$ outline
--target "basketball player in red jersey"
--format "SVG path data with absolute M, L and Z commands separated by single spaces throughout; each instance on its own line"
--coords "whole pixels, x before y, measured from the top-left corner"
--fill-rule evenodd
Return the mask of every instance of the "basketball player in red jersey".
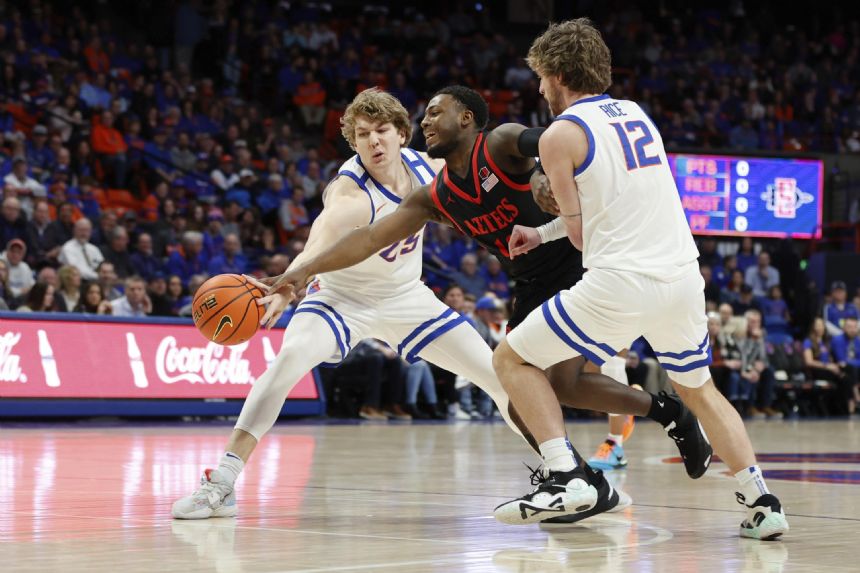
M 428 221 L 446 223 L 472 237 L 499 258 L 514 283 L 514 308 L 510 323 L 513 328 L 546 299 L 576 283 L 581 276 L 581 256 L 568 241 L 551 241 L 565 231 L 562 223 L 540 209 L 533 199 L 529 182 L 534 170 L 541 127 L 529 129 L 517 124 L 505 124 L 490 132 L 484 131 L 488 116 L 487 104 L 477 92 L 459 85 L 441 90 L 429 101 L 422 125 L 431 158 L 444 158 L 447 165 L 429 186 L 418 187 L 407 195 L 396 211 L 384 219 L 351 232 L 333 246 L 291 267 L 272 284 L 269 293 L 282 295 L 270 298 L 264 322 L 275 321 L 298 289 L 305 285 L 310 276 L 351 266 L 391 244 L 421 230 Z M 706 473 L 712 451 L 694 416 L 675 398 L 662 393 L 658 396 L 629 388 L 602 374 L 580 373 L 586 360 L 581 356 L 553 367 L 547 372 L 561 403 L 572 407 L 648 417 L 660 423 L 679 447 L 689 476 L 696 478 Z M 511 258 L 508 249 L 509 238 L 516 226 L 541 228 L 544 243 L 523 255 Z M 596 500 L 585 500 L 593 509 L 563 519 L 574 521 L 606 510 L 611 501 L 601 494 Z M 589 483 L 599 490 L 605 479 L 576 455 Z M 545 521 L 550 515 L 536 516 L 535 521 Z

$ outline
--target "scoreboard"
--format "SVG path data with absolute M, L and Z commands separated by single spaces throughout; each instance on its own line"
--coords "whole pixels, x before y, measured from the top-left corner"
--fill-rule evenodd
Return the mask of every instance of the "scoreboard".
M 821 223 L 823 188 L 823 162 L 819 160 L 680 154 L 668 153 L 668 159 L 692 233 L 702 235 L 744 235 L 770 237 L 819 238 L 821 233 Z

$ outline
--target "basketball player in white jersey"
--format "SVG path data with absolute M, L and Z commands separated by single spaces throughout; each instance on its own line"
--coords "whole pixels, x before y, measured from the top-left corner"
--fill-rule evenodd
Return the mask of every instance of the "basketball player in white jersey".
M 531 313 L 495 351 L 494 366 L 516 410 L 539 445 L 548 471 L 543 482 L 535 491 L 497 507 L 494 515 L 504 523 L 525 524 L 545 516 L 546 510 L 570 515 L 589 507 L 595 495 L 580 474 L 566 438 L 562 412 L 543 370 L 582 353 L 604 361 L 642 335 L 648 340 L 679 395 L 699 419 L 715 450 L 737 478 L 740 491 L 736 497 L 748 510 L 740 529 L 741 536 L 769 540 L 780 536 L 789 529 L 778 499 L 768 491 L 745 428 L 736 411 L 714 386 L 708 367 L 711 361 L 703 291 L 704 284 L 697 265 L 698 252 L 684 214 L 659 131 L 635 101 L 616 100 L 602 93 L 611 85 L 610 51 L 597 31 L 586 18 L 553 25 L 533 43 L 528 55 L 529 66 L 541 77 L 540 89 L 556 118 L 539 141 L 540 157 L 569 240 L 583 252 L 584 279 Z M 511 245 L 524 253 L 534 242 L 534 231 L 526 244 Z
M 510 427 L 519 434 L 508 413 L 508 400 L 492 370 L 492 351 L 466 319 L 445 305 L 421 281 L 423 228 L 348 269 L 322 274 L 311 284 L 285 332 L 280 352 L 271 367 L 255 382 L 247 398 L 217 469 L 205 471 L 199 490 L 173 503 L 172 515 L 186 520 L 236 515 L 234 483 L 260 439 L 272 427 L 290 390 L 306 372 L 321 364 L 336 365 L 364 338 L 377 338 L 385 341 L 409 362 L 421 358 L 471 380 L 489 394 Z M 357 95 L 344 114 L 342 133 L 357 154 L 343 164 L 324 194 L 324 209 L 314 223 L 305 249 L 295 262 L 314 255 L 357 227 L 363 227 L 395 211 L 403 196 L 418 186 L 429 183 L 445 161 L 431 159 L 404 146 L 410 139 L 412 130 L 407 111 L 394 96 L 374 88 Z M 284 298 L 271 305 L 275 295 L 260 300 L 270 305 L 264 319 L 274 324 L 283 309 Z M 269 287 L 257 282 L 264 291 Z

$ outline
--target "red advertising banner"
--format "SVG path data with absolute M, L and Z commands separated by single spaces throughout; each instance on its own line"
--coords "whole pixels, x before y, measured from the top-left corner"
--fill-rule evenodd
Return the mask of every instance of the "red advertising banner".
M 193 325 L 8 319 L 4 316 L 0 321 L 0 398 L 242 399 L 246 397 L 252 384 L 275 358 L 283 336 L 283 330 L 260 331 L 251 340 L 235 346 L 225 347 L 206 341 Z M 289 399 L 319 399 L 312 373 L 307 373 L 289 395 Z

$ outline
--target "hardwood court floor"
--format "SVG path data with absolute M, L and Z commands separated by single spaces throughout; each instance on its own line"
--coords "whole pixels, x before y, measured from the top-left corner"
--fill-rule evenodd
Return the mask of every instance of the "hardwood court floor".
M 622 513 L 596 517 L 577 526 L 547 532 L 535 526 L 513 527 L 495 523 L 490 514 L 497 502 L 530 489 L 523 462 L 536 460 L 503 424 L 445 424 L 281 425 L 263 441 L 239 482 L 239 518 L 176 522 L 168 515 L 172 500 L 193 490 L 202 469 L 219 459 L 229 426 L 0 427 L 0 572 L 262 572 L 285 571 L 445 572 L 678 571 L 686 573 L 725 572 L 857 571 L 860 522 L 860 422 L 843 420 L 814 422 L 754 422 L 748 426 L 767 470 L 780 478 L 768 481 L 786 505 L 792 529 L 782 541 L 763 543 L 736 537 L 742 514 L 720 463 L 699 481 L 688 480 L 681 466 L 662 461 L 675 453 L 673 444 L 653 423 L 640 422 L 627 448 L 631 468 L 614 474 L 634 499 L 634 506 Z M 572 440 L 589 454 L 602 438 L 605 424 L 569 425 Z

